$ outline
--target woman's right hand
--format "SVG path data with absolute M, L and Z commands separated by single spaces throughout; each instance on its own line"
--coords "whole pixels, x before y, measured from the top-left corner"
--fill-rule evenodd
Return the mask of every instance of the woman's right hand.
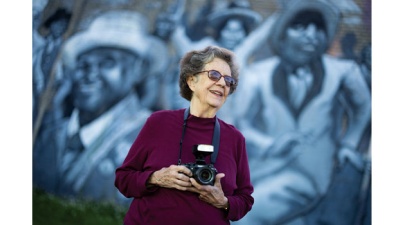
M 174 188 L 179 190 L 186 191 L 188 187 L 191 187 L 192 185 L 190 181 L 190 178 L 192 175 L 191 171 L 186 167 L 181 165 L 170 165 L 172 166 L 162 168 L 162 169 L 154 172 L 149 178 L 149 184 L 167 188 Z

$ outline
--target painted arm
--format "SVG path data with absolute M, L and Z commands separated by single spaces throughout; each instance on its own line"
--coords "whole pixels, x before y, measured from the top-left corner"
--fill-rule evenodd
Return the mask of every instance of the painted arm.
M 348 107 L 348 119 L 347 129 L 341 141 L 341 147 L 338 153 L 339 162 L 343 163 L 347 158 L 357 169 L 362 170 L 364 167 L 364 162 L 363 158 L 357 150 L 358 145 L 365 130 L 371 118 L 371 96 L 367 84 L 363 78 L 359 67 L 353 62 L 344 77 L 342 88 L 342 92 L 345 97 Z
M 275 13 L 270 16 L 259 26 L 249 34 L 246 38 L 240 45 L 235 48 L 235 52 L 240 66 L 241 64 L 243 68 L 247 65 L 249 57 L 263 44 L 267 42 L 267 39 L 270 34 L 271 29 L 276 20 L 278 15 Z

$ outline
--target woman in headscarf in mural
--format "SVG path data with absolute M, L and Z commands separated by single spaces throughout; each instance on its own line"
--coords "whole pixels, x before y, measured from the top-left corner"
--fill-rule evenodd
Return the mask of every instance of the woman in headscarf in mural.
M 159 72 L 164 70 L 160 65 L 166 65 L 159 58 L 166 58 L 166 48 L 159 40 L 149 35 L 146 31 L 147 19 L 140 14 L 132 11 L 117 10 L 102 13 L 92 21 L 88 28 L 71 36 L 66 42 L 62 53 L 65 78 L 54 97 L 54 112 L 47 113 L 53 117 L 50 124 L 45 124 L 36 142 L 33 154 L 33 185 L 48 191 L 67 196 L 88 198 L 92 200 L 128 203 L 130 201 L 123 197 L 114 186 L 114 173 L 117 166 L 121 164 L 132 142 L 151 111 L 141 105 L 137 91 L 134 87 L 146 76 L 151 76 L 153 72 Z M 67 95 L 71 99 L 73 110 L 70 116 L 66 118 L 56 111 L 61 109 Z
M 254 195 L 255 201 L 252 211 L 238 224 L 302 224 L 306 225 L 321 224 L 320 211 L 314 209 L 328 191 L 335 166 L 342 165 L 346 161 L 362 172 L 364 165 L 364 161 L 358 149 L 360 139 L 370 118 L 370 97 L 367 85 L 363 79 L 359 66 L 353 61 L 337 59 L 325 53 L 334 39 L 340 16 L 338 10 L 325 1 L 311 0 L 295 0 L 287 3 L 287 8 L 282 11 L 270 34 L 270 44 L 276 55 L 252 64 L 244 73 L 242 81 L 244 87 L 235 100 L 240 117 L 238 118 L 239 128 L 245 136 L 248 146 L 252 180 L 255 187 Z M 342 106 L 349 116 L 344 120 L 342 116 L 334 113 Z M 338 128 L 342 131 L 341 136 L 336 136 Z

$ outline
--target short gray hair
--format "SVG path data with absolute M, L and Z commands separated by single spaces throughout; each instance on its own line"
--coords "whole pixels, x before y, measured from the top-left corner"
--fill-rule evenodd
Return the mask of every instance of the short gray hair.
M 193 93 L 189 87 L 187 83 L 187 78 L 203 70 L 204 66 L 215 58 L 219 58 L 225 61 L 229 66 L 231 71 L 231 75 L 238 83 L 239 79 L 239 67 L 236 61 L 234 53 L 228 49 L 216 46 L 209 46 L 202 50 L 194 50 L 189 52 L 184 55 L 180 62 L 180 80 L 179 78 L 180 95 L 189 101 L 191 100 Z M 230 95 L 236 90 L 237 84 L 230 87 Z

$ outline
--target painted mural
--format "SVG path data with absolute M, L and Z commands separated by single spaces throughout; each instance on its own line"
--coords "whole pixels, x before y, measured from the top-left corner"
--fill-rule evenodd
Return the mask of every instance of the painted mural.
M 218 45 L 234 51 L 241 66 L 238 90 L 227 101 L 219 113 L 219 117 L 240 129 L 246 138 L 255 202 L 251 211 L 242 219 L 231 224 L 246 225 L 268 224 L 303 225 L 371 224 L 371 22 L 371 0 L 200 0 L 196 1 L 184 0 L 77 0 L 73 1 L 33 0 L 32 19 L 32 122 L 33 126 L 32 169 L 33 186 L 57 195 L 112 203 L 128 206 L 131 200 L 122 196 L 114 186 L 115 168 L 120 165 L 147 117 L 156 110 L 185 108 L 189 103 L 180 96 L 178 84 L 180 57 L 189 50 L 203 48 L 209 45 Z

